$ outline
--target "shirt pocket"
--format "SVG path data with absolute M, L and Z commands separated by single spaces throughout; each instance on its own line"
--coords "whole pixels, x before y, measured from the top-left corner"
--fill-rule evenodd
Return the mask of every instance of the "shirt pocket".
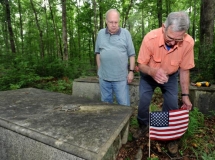
M 161 64 L 161 57 L 158 55 L 152 55 L 149 62 L 149 66 L 155 68 L 159 68 Z
M 175 60 L 171 60 L 171 66 L 178 67 L 179 67 L 180 61 Z
M 155 63 L 161 63 L 161 57 L 159 56 L 152 56 L 153 59 Z

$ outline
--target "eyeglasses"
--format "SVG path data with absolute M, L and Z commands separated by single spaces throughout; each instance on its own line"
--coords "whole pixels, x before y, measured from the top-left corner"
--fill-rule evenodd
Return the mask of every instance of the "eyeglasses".
M 116 25 L 120 22 L 114 21 L 116 22 L 112 21 L 106 21 L 110 24 L 112 25 Z
M 184 36 L 182 39 L 175 39 L 171 37 L 166 34 L 165 33 L 166 39 L 166 40 L 170 42 L 173 41 L 178 42 L 182 42 L 184 40 Z

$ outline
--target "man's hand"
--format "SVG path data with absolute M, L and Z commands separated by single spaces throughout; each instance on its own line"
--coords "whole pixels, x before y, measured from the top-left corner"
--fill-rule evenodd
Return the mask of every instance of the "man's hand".
M 168 78 L 169 78 L 167 74 L 164 70 L 160 68 L 161 69 L 153 69 L 153 71 L 151 73 L 152 78 L 158 83 L 161 84 L 167 83 L 168 82 Z
M 155 69 L 150 67 L 145 64 L 138 64 L 139 71 L 140 71 L 149 75 L 158 83 L 161 84 L 167 83 L 169 78 L 167 74 L 167 72 L 160 68 L 161 69 Z
M 127 79 L 128 83 L 132 83 L 132 82 L 134 78 L 134 73 L 130 71 L 128 74 Z
M 192 102 L 191 104 L 190 100 L 188 96 L 182 96 L 182 99 L 183 105 L 180 107 L 184 109 L 191 110 L 192 108 Z

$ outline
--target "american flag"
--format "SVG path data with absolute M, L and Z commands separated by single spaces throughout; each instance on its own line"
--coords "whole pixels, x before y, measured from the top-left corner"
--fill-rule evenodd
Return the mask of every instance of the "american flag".
M 172 110 L 168 112 L 164 112 L 160 111 L 152 112 L 150 114 L 150 128 L 149 135 L 151 140 L 172 140 L 180 138 L 186 131 L 188 127 L 189 119 L 189 110 L 185 109 L 179 109 L 177 110 Z

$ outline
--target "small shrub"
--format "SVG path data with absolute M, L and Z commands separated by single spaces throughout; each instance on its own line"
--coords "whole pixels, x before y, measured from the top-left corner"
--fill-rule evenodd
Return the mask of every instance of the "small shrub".
M 211 154 L 203 153 L 201 157 L 202 157 L 203 160 L 214 160 L 215 158 L 215 152 L 214 150 Z

